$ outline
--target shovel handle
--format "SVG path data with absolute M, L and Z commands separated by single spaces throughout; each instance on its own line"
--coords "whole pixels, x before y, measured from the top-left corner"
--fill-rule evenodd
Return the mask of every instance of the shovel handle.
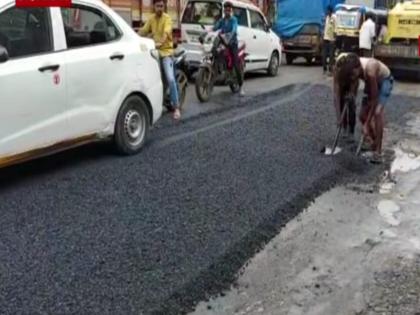
M 345 115 L 347 114 L 348 108 L 348 102 L 345 102 L 345 105 L 341 114 L 340 120 L 340 124 L 338 126 L 334 141 L 332 148 L 331 155 L 334 155 L 335 150 L 337 146 L 338 142 L 341 132 L 344 119 Z
M 361 151 L 362 146 L 364 142 L 364 134 L 362 134 L 360 139 L 359 142 L 356 152 L 356 156 L 359 156 Z

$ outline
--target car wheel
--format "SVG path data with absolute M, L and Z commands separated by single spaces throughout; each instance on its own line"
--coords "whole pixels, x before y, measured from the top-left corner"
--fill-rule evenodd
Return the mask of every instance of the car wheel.
M 118 114 L 115 126 L 114 139 L 116 148 L 121 154 L 130 155 L 138 153 L 144 144 L 149 132 L 150 124 L 150 115 L 146 103 L 140 96 L 132 95 L 125 100 L 120 109 Z
M 293 63 L 294 59 L 295 59 L 293 55 L 289 54 L 286 54 L 286 61 L 287 65 L 291 65 Z
M 274 77 L 278 75 L 279 67 L 279 56 L 277 52 L 273 52 L 270 59 L 269 66 L 267 70 L 268 75 L 272 77 Z

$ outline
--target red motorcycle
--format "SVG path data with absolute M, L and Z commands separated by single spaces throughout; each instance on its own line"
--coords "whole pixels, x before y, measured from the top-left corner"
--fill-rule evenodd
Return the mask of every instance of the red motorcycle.
M 227 47 L 230 39 L 228 34 L 214 33 L 203 33 L 199 39 L 201 44 L 202 44 L 205 55 L 198 71 L 195 82 L 195 88 L 198 99 L 202 102 L 207 102 L 210 98 L 214 85 L 220 85 L 224 86 L 228 85 L 233 93 L 238 93 L 240 89 L 234 67 L 234 59 L 230 49 Z M 239 42 L 238 52 L 239 66 L 242 78 L 243 79 L 245 67 L 245 59 L 246 55 L 245 50 L 245 43 Z

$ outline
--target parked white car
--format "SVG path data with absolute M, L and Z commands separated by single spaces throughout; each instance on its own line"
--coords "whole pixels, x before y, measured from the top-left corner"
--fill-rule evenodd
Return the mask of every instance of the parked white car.
M 270 76 L 275 76 L 278 74 L 279 66 L 281 64 L 282 48 L 280 39 L 270 28 L 263 14 L 260 9 L 249 1 L 242 1 L 232 0 L 234 7 L 234 13 L 238 20 L 238 39 L 246 43 L 246 62 L 245 71 L 266 70 Z M 203 58 L 203 50 L 199 41 L 199 37 L 203 30 L 201 24 L 209 31 L 219 18 L 223 16 L 223 0 L 188 0 L 182 14 L 181 33 L 181 45 L 187 52 L 186 60 L 191 69 L 198 68 Z
M 15 8 L 15 0 L 0 0 L 0 167 L 97 140 L 113 138 L 118 150 L 125 154 L 133 154 L 139 151 L 144 143 L 151 125 L 159 119 L 162 113 L 163 90 L 157 54 L 153 41 L 138 36 L 122 18 L 99 0 L 73 0 L 71 8 Z

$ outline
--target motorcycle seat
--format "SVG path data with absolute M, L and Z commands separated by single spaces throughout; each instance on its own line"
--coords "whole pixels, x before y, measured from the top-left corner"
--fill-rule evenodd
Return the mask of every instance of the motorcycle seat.
M 184 54 L 185 52 L 185 50 L 182 50 L 178 51 L 174 53 L 174 57 L 177 58 Z

